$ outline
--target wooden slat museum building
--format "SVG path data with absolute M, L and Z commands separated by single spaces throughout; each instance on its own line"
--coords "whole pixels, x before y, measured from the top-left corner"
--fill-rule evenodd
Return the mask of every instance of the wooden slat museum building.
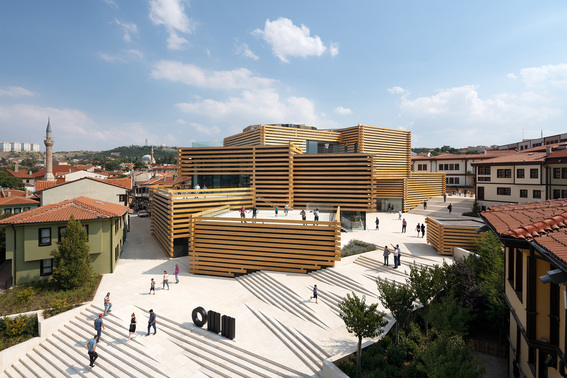
M 152 231 L 164 249 L 172 255 L 187 254 L 182 250 L 188 250 L 190 239 L 185 225 L 179 226 L 176 222 L 186 223 L 188 215 L 225 204 L 217 191 L 238 189 L 242 192 L 233 192 L 227 201 L 232 209 L 238 209 L 242 205 L 265 209 L 289 205 L 290 209 L 318 208 L 323 212 L 330 212 L 340 207 L 340 219 L 344 221 L 365 219 L 365 212 L 397 210 L 407 211 L 434 196 L 442 196 L 445 192 L 445 173 L 415 173 L 410 170 L 411 133 L 405 130 L 359 125 L 342 129 L 319 130 L 311 126 L 292 124 L 266 125 L 249 125 L 241 133 L 225 138 L 223 147 L 178 148 L 178 176 L 192 177 L 192 185 L 208 189 L 197 196 L 192 193 L 169 192 L 165 189 L 156 190 L 153 194 L 152 217 Z M 175 240 L 180 227 L 186 229 L 181 234 L 188 239 L 184 242 Z M 235 196 L 244 196 L 234 201 Z

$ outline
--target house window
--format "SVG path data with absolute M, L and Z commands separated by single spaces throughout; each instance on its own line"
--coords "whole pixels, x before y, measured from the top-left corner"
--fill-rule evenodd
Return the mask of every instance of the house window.
M 560 197 L 560 190 L 558 189 L 554 189 L 553 192 L 553 199 L 559 199 Z
M 23 211 L 27 211 L 30 210 L 30 207 L 25 207 L 24 206 Z
M 515 276 L 516 278 L 514 288 L 520 299 L 520 301 L 522 297 L 523 283 L 523 254 L 521 250 L 520 249 L 516 249 L 515 263 Z
M 562 179 L 567 179 L 567 167 L 563 167 L 565 168 L 561 168 L 561 171 Z
M 517 169 L 516 173 L 516 177 L 519 178 L 524 178 L 525 176 L 525 170 L 523 169 Z
M 497 187 L 497 195 L 501 195 L 510 196 L 511 194 L 511 188 L 507 187 Z
M 4 208 L 4 213 L 6 214 L 10 214 L 12 213 L 12 209 L 10 208 L 6 208 L 5 210 Z
M 539 176 L 538 172 L 540 171 L 536 168 L 532 168 L 531 170 L 530 168 L 530 178 L 533 179 L 537 179 Z
M 58 242 L 61 243 L 65 235 L 66 231 L 66 226 L 61 226 L 63 227 L 58 227 Z
M 47 246 L 51 245 L 51 228 L 40 228 L 39 231 L 39 246 Z
M 514 272 L 515 266 L 514 262 L 515 252 L 514 248 L 509 248 L 508 253 L 508 279 L 513 288 L 514 284 Z
M 115 222 L 115 233 L 117 233 L 119 228 L 119 223 L 117 219 Z
M 454 167 L 455 170 L 459 170 L 460 169 L 460 165 L 459 164 L 455 164 Z
M 528 190 L 524 189 L 521 189 L 520 192 L 520 197 L 523 198 L 528 198 Z
M 120 194 L 119 197 L 119 202 L 125 203 L 126 201 L 126 195 L 124 194 Z
M 487 182 L 491 181 L 491 177 L 487 176 L 488 177 L 479 177 L 478 176 L 477 181 L 487 181 Z
M 450 164 L 449 166 L 449 170 L 454 170 L 454 164 Z
M 53 259 L 42 259 L 44 260 L 40 260 L 40 275 L 43 276 L 51 275 L 53 271 Z
M 482 167 L 483 166 L 479 166 L 478 169 L 478 174 L 481 175 L 490 175 L 491 173 L 491 168 L 490 166 L 486 166 Z
M 86 234 L 86 239 L 88 243 L 89 240 L 89 226 L 87 225 L 83 225 L 82 227 Z
M 533 190 L 533 196 L 534 200 L 536 198 L 541 199 L 541 190 Z
M 561 177 L 561 169 L 559 168 L 553 168 L 553 178 L 556 179 L 560 179 Z
M 457 184 L 459 184 L 459 180 L 460 181 L 458 177 L 454 179 L 454 183 Z
M 14 208 L 13 211 L 14 209 L 14 214 L 17 214 L 21 212 L 21 208 Z
M 484 200 L 484 187 L 478 186 L 477 188 L 477 192 L 478 200 Z
M 511 169 L 497 169 L 497 178 L 511 178 Z
M 561 193 L 561 198 L 567 198 L 567 190 L 562 190 Z

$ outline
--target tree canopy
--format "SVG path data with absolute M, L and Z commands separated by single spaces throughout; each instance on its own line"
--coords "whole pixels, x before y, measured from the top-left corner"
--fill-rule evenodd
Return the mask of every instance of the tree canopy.
M 378 278 L 376 281 L 380 295 L 380 301 L 385 308 L 389 310 L 396 321 L 396 342 L 399 343 L 399 326 L 403 327 L 414 309 L 414 301 L 416 298 L 412 288 L 408 285 L 397 283 L 393 281 L 383 280 Z
M 23 190 L 24 188 L 22 180 L 18 178 L 12 176 L 7 172 L 3 169 L 4 170 L 0 170 L 0 187 L 14 189 Z

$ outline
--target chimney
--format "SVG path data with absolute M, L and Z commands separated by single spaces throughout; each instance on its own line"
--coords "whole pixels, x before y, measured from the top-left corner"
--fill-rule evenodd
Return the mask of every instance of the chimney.
M 550 147 L 546 147 L 546 156 L 547 156 L 552 152 L 552 148 Z
M 17 172 L 19 171 L 19 162 L 16 162 L 15 165 L 14 171 Z

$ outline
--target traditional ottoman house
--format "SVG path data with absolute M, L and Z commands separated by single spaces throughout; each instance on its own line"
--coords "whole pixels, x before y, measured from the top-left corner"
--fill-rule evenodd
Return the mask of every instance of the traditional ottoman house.
M 15 285 L 50 277 L 53 270 L 53 261 L 51 255 L 51 251 L 57 248 L 57 243 L 64 235 L 66 225 L 71 216 L 80 221 L 87 234 L 94 271 L 98 273 L 109 273 L 113 272 L 121 253 L 126 236 L 126 223 L 128 211 L 128 207 L 112 203 L 83 197 L 79 197 L 54 204 L 45 205 L 10 217 L 0 221 L 0 225 L 6 225 L 6 259 L 12 261 L 12 277 Z
M 486 223 L 498 236 L 505 246 L 505 299 L 509 309 L 509 377 L 565 377 L 567 373 L 566 365 L 567 335 L 567 295 L 566 291 L 567 277 L 567 199 L 494 206 L 480 214 Z

